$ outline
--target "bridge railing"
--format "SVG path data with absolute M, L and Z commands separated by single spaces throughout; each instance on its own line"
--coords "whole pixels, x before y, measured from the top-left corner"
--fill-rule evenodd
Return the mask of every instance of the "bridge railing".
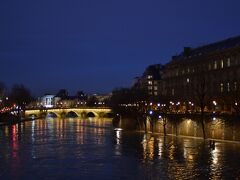
M 61 109 L 111 109 L 111 108 L 106 106 L 102 107 L 104 106 L 98 107 L 100 106 L 93 107 L 89 107 L 86 106 L 82 107 L 53 107 L 49 108 L 41 107 L 29 107 L 24 109 L 27 110 L 46 110 Z

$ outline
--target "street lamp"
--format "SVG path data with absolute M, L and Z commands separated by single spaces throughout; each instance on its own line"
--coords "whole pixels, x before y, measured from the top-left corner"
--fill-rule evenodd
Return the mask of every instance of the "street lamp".
M 215 101 L 213 101 L 214 106 L 218 105 L 217 104 L 217 102 Z

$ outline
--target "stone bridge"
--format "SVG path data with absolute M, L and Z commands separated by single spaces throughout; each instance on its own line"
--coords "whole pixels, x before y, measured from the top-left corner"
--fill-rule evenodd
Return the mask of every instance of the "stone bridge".
M 88 117 L 110 117 L 114 114 L 112 114 L 112 110 L 109 108 L 50 108 L 48 109 L 31 109 L 25 110 L 25 117 L 62 117 L 60 118 L 69 117 L 83 117 L 81 118 Z

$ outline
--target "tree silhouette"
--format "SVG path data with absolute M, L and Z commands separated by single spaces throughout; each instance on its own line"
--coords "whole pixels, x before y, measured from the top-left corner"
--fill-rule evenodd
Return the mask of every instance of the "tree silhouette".
M 5 95 L 5 87 L 4 83 L 0 82 L 0 108 L 4 106 L 4 100 L 3 99 Z
M 4 83 L 0 82 L 0 100 L 3 99 L 3 98 L 5 94 L 5 87 Z
M 87 99 L 87 95 L 82 91 L 77 91 L 76 95 L 79 100 L 82 101 L 86 101 Z
M 208 96 L 207 98 L 208 93 L 207 89 L 206 78 L 204 75 L 198 77 L 196 82 L 197 82 L 196 86 L 194 88 L 195 96 L 197 104 L 200 108 L 200 121 L 202 128 L 203 138 L 206 139 L 205 126 L 204 114 L 204 110 L 207 104 L 207 100 Z
M 26 105 L 31 102 L 33 98 L 32 98 L 30 90 L 29 90 L 25 87 L 23 86 L 25 85 L 14 85 L 11 90 L 10 97 L 11 102 L 15 104 L 19 107 L 18 110 L 18 114 L 20 117 L 20 110 L 22 109 L 24 110 Z
M 62 99 L 67 99 L 68 95 L 68 91 L 65 89 L 60 89 L 57 94 L 56 96 L 61 98 Z
M 96 106 L 97 106 L 98 102 L 98 99 L 94 96 L 93 96 L 89 97 L 89 99 L 87 101 L 87 106 L 91 107 Z

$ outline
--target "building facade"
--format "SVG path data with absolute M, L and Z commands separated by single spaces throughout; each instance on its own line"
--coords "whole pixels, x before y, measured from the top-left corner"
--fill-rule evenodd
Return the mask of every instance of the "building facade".
M 185 108 L 194 102 L 199 104 L 202 100 L 207 106 L 207 110 L 213 110 L 224 112 L 230 112 L 238 110 L 240 91 L 240 37 L 235 37 L 229 39 L 196 48 L 186 47 L 180 55 L 172 57 L 172 60 L 167 64 L 165 66 L 162 76 L 161 90 L 161 95 L 167 97 L 170 101 L 184 104 Z
M 162 77 L 164 66 L 160 64 L 153 64 L 155 65 L 151 65 L 146 68 L 142 76 L 141 77 L 137 77 L 134 79 L 134 83 L 133 87 L 136 88 L 138 88 L 146 90 L 149 96 L 152 97 L 156 97 L 160 95 L 160 92 L 162 92 L 161 85 L 162 81 Z

